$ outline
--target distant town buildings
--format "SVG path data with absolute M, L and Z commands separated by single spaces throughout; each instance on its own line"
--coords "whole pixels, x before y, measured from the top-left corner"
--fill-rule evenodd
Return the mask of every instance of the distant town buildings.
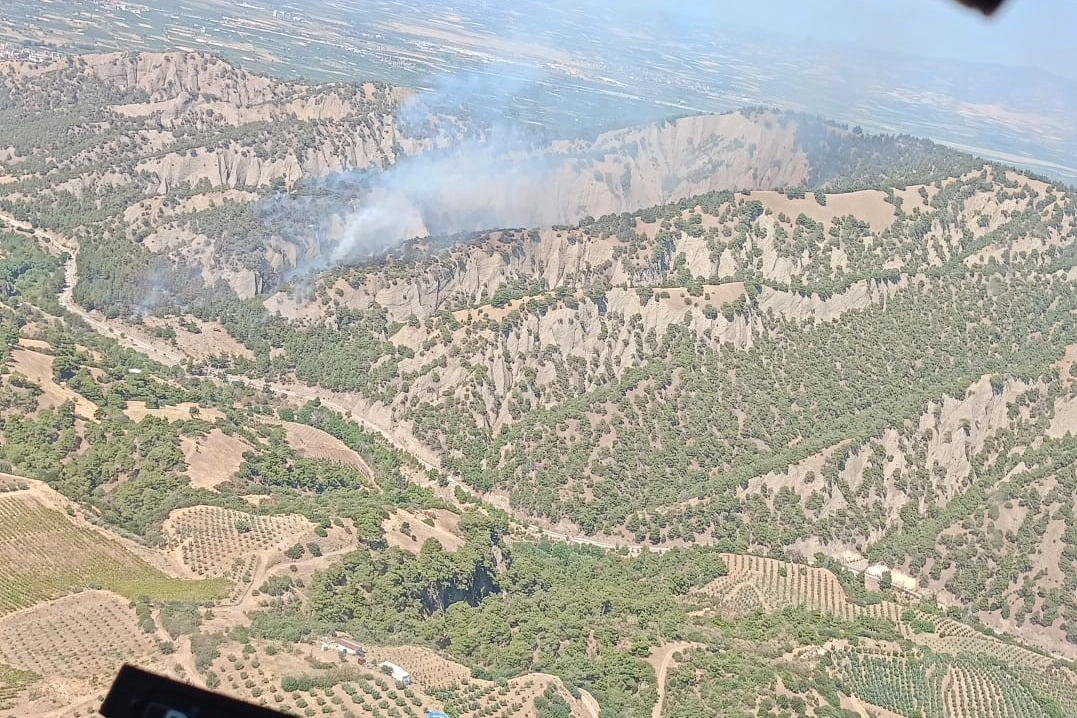
M 147 8 L 145 6 L 119 0 L 90 0 L 89 4 L 98 7 L 109 10 L 133 13 L 140 16 Z
M 304 18 L 299 14 L 288 11 L 274 9 L 273 12 L 273 17 L 276 18 L 291 22 L 302 22 Z
M 12 61 L 38 63 L 52 62 L 61 57 L 61 53 L 41 46 L 10 44 L 0 44 L 0 61 Z

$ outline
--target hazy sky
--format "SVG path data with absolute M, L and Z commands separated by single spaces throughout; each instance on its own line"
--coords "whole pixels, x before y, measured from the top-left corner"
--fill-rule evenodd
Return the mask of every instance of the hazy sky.
M 1077 79 L 1077 44 L 1073 41 L 1077 26 L 1077 3 L 1072 0 L 1009 0 L 995 16 L 988 18 L 951 0 L 753 0 L 749 2 L 677 2 L 678 12 L 709 15 L 708 20 L 734 22 L 740 25 L 768 28 L 787 34 L 816 39 L 823 42 L 838 41 L 875 48 L 928 56 L 961 57 L 980 62 L 1033 67 Z

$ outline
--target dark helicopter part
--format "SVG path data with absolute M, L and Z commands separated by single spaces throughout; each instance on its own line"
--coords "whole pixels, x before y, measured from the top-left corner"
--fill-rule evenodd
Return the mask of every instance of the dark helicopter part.
M 129 665 L 123 665 L 99 711 L 106 718 L 288 718 L 286 714 L 261 706 L 248 703 L 151 673 L 142 670 Z
M 993 14 L 1006 0 L 957 0 L 961 3 L 966 6 L 977 9 L 987 15 Z

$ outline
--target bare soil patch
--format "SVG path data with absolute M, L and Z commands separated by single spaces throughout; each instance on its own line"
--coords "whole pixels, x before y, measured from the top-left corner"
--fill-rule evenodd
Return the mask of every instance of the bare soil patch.
M 217 323 L 204 321 L 188 315 L 182 325 L 180 319 L 173 317 L 166 318 L 148 317 L 143 321 L 147 326 L 172 328 L 176 335 L 175 344 L 183 354 L 200 361 L 216 355 L 232 355 L 250 359 L 254 358 L 253 352 L 229 334 Z M 189 331 L 193 327 L 199 331 Z
M 1077 434 L 1077 396 L 1066 399 L 1059 399 L 1055 401 L 1054 414 L 1046 433 L 1049 438 L 1060 438 L 1068 434 Z
M 383 527 L 386 533 L 386 539 L 389 544 L 417 554 L 428 539 L 437 540 L 446 551 L 454 552 L 462 548 L 465 542 L 458 529 L 459 516 L 447 510 L 428 510 L 413 512 L 399 510 L 383 522 Z M 432 521 L 433 526 L 425 522 Z
M 58 384 L 53 377 L 53 356 L 30 350 L 24 347 L 16 347 L 11 352 L 10 365 L 13 371 L 22 374 L 41 387 L 43 392 L 39 397 L 39 407 L 44 408 L 55 408 L 68 401 L 74 402 L 75 416 L 87 420 L 92 420 L 98 408 L 96 404 L 69 388 Z
M 165 419 L 169 422 L 187 420 L 192 419 L 191 408 L 197 408 L 197 417 L 211 422 L 224 418 L 224 414 L 215 408 L 201 407 L 191 401 L 169 406 L 162 406 L 158 408 L 147 408 L 145 401 L 129 401 L 124 413 L 130 418 L 137 422 L 148 416 L 152 416 Z
M 894 189 L 894 195 L 902 199 L 903 211 L 910 212 L 916 207 L 929 207 L 930 202 L 938 192 L 939 190 L 932 185 L 915 185 L 907 186 L 904 190 Z M 927 195 L 926 201 L 920 193 L 922 187 Z
M 717 308 L 736 300 L 745 294 L 743 282 L 730 282 L 724 284 L 703 286 L 703 293 L 699 296 L 692 296 L 686 287 L 671 287 L 655 288 L 655 295 L 658 302 L 668 311 L 683 313 L 687 307 L 706 306 Z
M 885 201 L 886 196 L 883 192 L 875 190 L 865 190 L 846 193 L 826 195 L 826 205 L 820 205 L 812 194 L 808 194 L 802 199 L 792 199 L 777 191 L 762 190 L 751 192 L 751 198 L 760 200 L 765 207 L 772 209 L 775 214 L 784 213 L 792 219 L 802 213 L 815 221 L 827 224 L 832 223 L 835 217 L 852 215 L 868 223 L 874 231 L 879 232 L 890 226 L 895 218 L 895 207 Z
M 243 453 L 253 449 L 245 440 L 225 434 L 220 429 L 213 429 L 206 436 L 197 438 L 185 437 L 181 438 L 181 446 L 187 466 L 186 472 L 193 487 L 211 489 L 233 477 L 243 462 Z
M 491 304 L 485 304 L 472 308 L 454 311 L 453 316 L 458 322 L 465 323 L 469 321 L 487 319 L 499 322 L 503 321 L 508 315 L 517 310 L 530 301 L 549 300 L 554 296 L 552 292 L 546 292 L 541 294 L 531 295 L 508 301 L 504 306 L 498 307 Z M 583 290 L 577 290 L 574 295 L 576 300 L 581 300 L 585 297 Z

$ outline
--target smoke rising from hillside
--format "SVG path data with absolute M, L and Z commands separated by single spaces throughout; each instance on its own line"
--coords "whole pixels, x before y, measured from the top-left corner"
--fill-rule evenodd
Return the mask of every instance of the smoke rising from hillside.
M 544 138 L 537 132 L 509 123 L 503 116 L 514 91 L 530 80 L 512 67 L 512 71 L 450 77 L 432 91 L 420 93 L 402 106 L 395 117 L 399 128 L 410 139 L 438 148 L 403 158 L 384 170 L 369 169 L 349 172 L 320 179 L 312 189 L 329 193 L 336 203 L 321 201 L 314 222 L 321 256 L 304 269 L 318 269 L 383 252 L 403 240 L 419 236 L 438 235 L 506 226 L 530 226 L 568 220 L 560 216 L 551 216 L 535 198 L 540 192 L 549 192 L 559 163 L 542 149 Z M 307 209 L 303 189 L 299 198 L 281 198 L 268 212 L 277 216 L 290 205 Z
M 550 70 L 551 65 L 574 54 L 572 48 L 593 42 L 595 27 L 617 26 L 643 28 L 648 35 L 668 41 L 694 33 L 716 20 L 712 9 L 638 1 L 592 3 L 582 9 L 562 0 L 547 7 L 526 3 L 481 8 L 464 4 L 458 9 L 499 40 L 499 45 L 549 49 L 513 62 L 484 62 L 470 70 L 440 77 L 431 88 L 416 94 L 399 108 L 395 121 L 403 134 L 437 149 L 402 158 L 382 171 L 361 170 L 326 179 L 321 185 L 336 188 L 340 201 L 337 207 L 321 207 L 318 231 L 322 254 L 313 267 L 318 268 L 382 252 L 403 240 L 422 235 L 442 235 L 504 227 L 530 227 L 574 223 L 588 214 L 601 214 L 590 207 L 597 197 L 606 209 L 618 209 L 618 197 L 627 194 L 629 178 L 621 168 L 592 169 L 593 156 L 585 149 L 564 147 L 552 152 L 544 116 L 528 114 L 533 90 L 547 98 L 571 91 L 574 80 L 562 70 Z M 617 124 L 622 127 L 653 121 L 657 117 L 654 105 L 646 113 L 623 97 L 609 101 L 618 105 Z M 575 116 L 585 127 L 589 121 L 586 104 Z M 618 41 L 612 36 L 601 41 L 612 44 Z

